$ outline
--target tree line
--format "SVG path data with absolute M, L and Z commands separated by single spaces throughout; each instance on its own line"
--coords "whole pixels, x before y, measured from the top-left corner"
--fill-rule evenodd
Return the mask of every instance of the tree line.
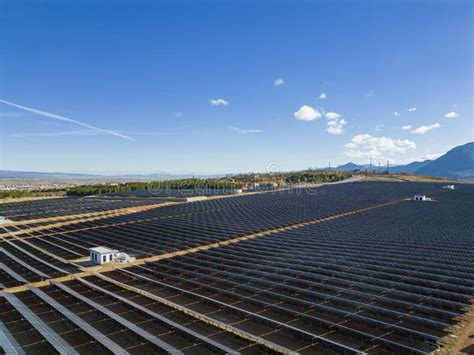
M 162 181 L 144 182 L 132 182 L 114 185 L 96 184 L 98 185 L 87 185 L 79 186 L 67 189 L 67 195 L 72 196 L 85 196 L 120 192 L 143 191 L 163 189 L 161 190 L 182 189 L 240 189 L 245 185 L 241 182 L 236 182 L 212 179 L 202 179 L 192 178 L 190 179 L 183 179 Z
M 295 172 L 289 173 L 244 175 L 230 176 L 223 178 L 202 179 L 196 178 L 146 182 L 131 182 L 113 185 L 109 184 L 83 185 L 67 189 L 67 196 L 82 196 L 106 194 L 122 192 L 144 191 L 155 190 L 177 190 L 181 189 L 224 190 L 241 189 L 247 187 L 252 188 L 252 183 L 257 183 L 261 185 L 276 183 L 279 185 L 290 185 L 300 183 L 310 183 L 333 182 L 344 179 L 344 175 L 339 172 L 311 171 L 305 171 L 303 172 Z
M 14 198 L 35 197 L 60 196 L 65 194 L 65 190 L 63 189 L 53 189 L 49 190 L 18 190 L 0 191 L 0 199 Z
M 229 190 L 246 188 L 252 188 L 254 184 L 265 185 L 270 185 L 275 183 L 282 186 L 304 183 L 311 183 L 334 182 L 344 179 L 343 173 L 339 172 L 317 171 L 308 170 L 299 172 L 275 173 L 251 174 L 242 174 L 217 178 L 210 178 L 206 179 L 194 178 L 181 179 L 161 181 L 141 182 L 130 182 L 118 184 L 98 184 L 77 186 L 64 189 L 44 190 L 22 190 L 0 191 L 0 199 L 7 198 L 33 197 L 65 194 L 68 196 L 85 196 L 125 192 L 156 190 L 202 189 L 203 190 Z

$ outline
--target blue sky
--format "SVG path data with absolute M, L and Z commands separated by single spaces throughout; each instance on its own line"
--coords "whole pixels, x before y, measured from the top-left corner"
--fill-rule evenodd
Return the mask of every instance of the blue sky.
M 375 163 L 389 159 L 395 164 L 438 155 L 457 145 L 473 140 L 472 72 L 473 52 L 473 6 L 471 1 L 104 1 L 36 1 L 0 0 L 0 165 L 0 169 L 100 173 L 140 173 L 169 172 L 218 173 L 300 169 L 349 162 L 366 163 L 371 155 Z

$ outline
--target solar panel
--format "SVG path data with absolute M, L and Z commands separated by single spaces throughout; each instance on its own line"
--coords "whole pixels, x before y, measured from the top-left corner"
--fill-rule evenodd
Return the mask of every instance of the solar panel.
M 122 317 L 88 298 L 83 296 L 65 285 L 54 281 L 52 281 L 52 284 L 60 288 L 66 292 L 104 314 L 140 336 L 158 347 L 170 353 L 175 354 L 182 354 L 182 352 L 139 327 Z
M 60 354 L 69 355 L 69 354 L 74 355 L 79 353 L 59 335 L 53 330 L 42 320 L 34 313 L 21 301 L 12 293 L 7 293 L 3 292 L 3 295 L 8 301 L 30 324 L 53 346 Z

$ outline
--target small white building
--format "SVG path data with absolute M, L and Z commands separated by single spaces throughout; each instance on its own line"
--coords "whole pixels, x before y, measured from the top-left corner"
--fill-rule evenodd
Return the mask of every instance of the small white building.
M 426 201 L 427 199 L 426 195 L 414 195 L 414 201 Z
M 0 216 L 0 225 L 1 225 L 11 222 L 11 221 L 6 218 L 7 217 Z
M 104 247 L 100 246 L 98 247 L 90 248 L 90 253 L 91 261 L 95 263 L 96 264 L 102 264 L 112 262 L 116 261 L 115 260 L 115 255 L 119 252 L 116 250 L 111 249 Z

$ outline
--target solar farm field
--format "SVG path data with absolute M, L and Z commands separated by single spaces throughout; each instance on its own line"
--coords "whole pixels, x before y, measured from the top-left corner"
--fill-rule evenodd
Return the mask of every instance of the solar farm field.
M 425 354 L 436 350 L 473 321 L 469 314 L 474 298 L 474 185 L 457 185 L 455 190 L 442 189 L 442 185 L 433 183 L 356 182 L 309 189 L 297 189 L 218 198 L 190 203 L 162 204 L 145 199 L 62 199 L 30 202 L 22 206 L 9 206 L 0 212 L 13 222 L 5 224 L 0 238 L 0 349 L 7 353 L 174 353 L 197 354 L 220 353 L 264 354 L 279 353 L 323 354 Z M 92 265 L 88 260 L 89 248 L 104 246 L 131 254 L 136 258 L 133 262 Z M 425 194 L 433 200 L 422 202 L 409 200 L 416 194 Z
M 22 239 L 68 258 L 88 255 L 88 248 L 104 244 L 112 248 L 121 250 L 138 257 L 148 257 L 255 233 L 262 232 L 315 219 L 385 203 L 411 196 L 417 192 L 428 192 L 438 190 L 439 186 L 431 184 L 405 184 L 401 187 L 397 184 L 377 183 L 364 184 L 354 183 L 341 185 L 327 186 L 311 190 L 298 189 L 220 199 L 174 205 L 137 213 L 115 216 L 53 227 L 48 225 L 21 234 Z M 19 226 L 7 227 L 10 232 L 18 231 Z M 62 251 L 57 250 L 60 246 Z
M 150 198 L 146 199 L 142 198 L 96 197 L 73 198 L 65 197 L 59 198 L 29 201 L 4 203 L 0 204 L 0 216 L 1 216 L 13 221 L 19 221 L 61 216 L 73 215 L 82 213 L 108 211 L 109 210 L 157 203 L 157 200 Z

